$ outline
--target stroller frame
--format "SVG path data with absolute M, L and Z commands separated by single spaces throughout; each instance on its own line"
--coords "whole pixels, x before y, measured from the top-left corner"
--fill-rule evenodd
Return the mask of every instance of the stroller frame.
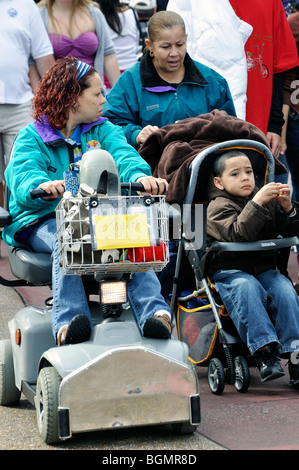
M 247 360 L 241 355 L 233 356 L 232 349 L 241 346 L 243 353 L 250 355 L 249 351 L 238 336 L 233 335 L 224 328 L 221 319 L 224 307 L 216 302 L 213 293 L 213 288 L 206 274 L 208 264 L 214 253 L 221 251 L 248 251 L 269 250 L 287 248 L 298 244 L 298 237 L 281 238 L 270 240 L 262 240 L 254 242 L 240 242 L 236 243 L 214 242 L 206 251 L 206 213 L 205 209 L 207 198 L 206 190 L 207 174 L 211 173 L 212 165 L 215 158 L 225 151 L 238 149 L 247 155 L 251 161 L 257 181 L 260 186 L 273 181 L 274 177 L 275 161 L 270 149 L 260 142 L 244 139 L 237 139 L 215 144 L 205 149 L 196 156 L 189 168 L 189 182 L 183 205 L 181 221 L 181 238 L 179 242 L 171 299 L 171 312 L 173 317 L 178 302 L 185 302 L 198 297 L 204 296 L 209 301 L 208 305 L 201 307 L 197 313 L 202 314 L 210 310 L 213 315 L 216 325 L 214 343 L 217 335 L 223 353 L 225 365 L 227 369 L 226 374 L 221 360 L 217 357 L 211 357 L 213 352 L 211 347 L 206 358 L 201 361 L 195 361 L 189 354 L 189 359 L 196 365 L 208 365 L 208 378 L 211 391 L 216 394 L 222 394 L 226 383 L 234 384 L 237 391 L 245 393 L 250 385 L 250 374 Z M 178 296 L 178 290 L 179 276 L 184 254 L 194 272 L 196 284 L 196 290 L 188 296 Z M 189 227 L 195 226 L 195 208 L 197 204 L 203 205 L 200 237 L 189 232 Z M 177 321 L 178 335 L 181 340 L 179 319 L 177 314 Z M 197 220 L 196 229 L 200 226 Z M 263 176 L 259 175 L 263 169 Z

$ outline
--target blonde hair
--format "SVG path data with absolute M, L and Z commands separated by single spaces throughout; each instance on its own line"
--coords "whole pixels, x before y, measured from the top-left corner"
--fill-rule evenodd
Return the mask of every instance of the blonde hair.
M 99 8 L 99 4 L 94 1 L 90 0 L 73 0 L 69 26 L 71 31 L 71 27 L 73 19 L 73 18 L 77 10 L 88 8 L 88 6 L 93 5 L 98 8 Z M 56 32 L 59 32 L 59 28 L 56 29 L 55 24 L 57 27 L 57 22 L 54 17 L 53 14 L 53 6 L 55 2 L 55 0 L 40 0 L 37 4 L 38 7 L 43 7 L 47 8 L 48 12 L 49 18 Z
M 165 29 L 170 29 L 176 26 L 180 26 L 183 31 L 186 37 L 186 32 L 184 20 L 180 15 L 175 12 L 171 11 L 159 11 L 150 18 L 148 25 L 148 35 L 151 43 L 156 42 L 158 38 L 161 31 Z

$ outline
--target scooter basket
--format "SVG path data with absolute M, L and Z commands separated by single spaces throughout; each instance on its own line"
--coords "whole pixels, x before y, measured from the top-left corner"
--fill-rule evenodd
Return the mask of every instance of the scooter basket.
M 113 272 L 129 273 L 139 271 L 145 271 L 152 268 L 156 271 L 161 271 L 169 261 L 168 244 L 168 221 L 166 209 L 165 196 L 99 196 L 85 197 L 77 196 L 62 199 L 56 208 L 57 227 L 60 255 L 60 264 L 65 274 L 88 274 L 96 272 L 106 273 Z

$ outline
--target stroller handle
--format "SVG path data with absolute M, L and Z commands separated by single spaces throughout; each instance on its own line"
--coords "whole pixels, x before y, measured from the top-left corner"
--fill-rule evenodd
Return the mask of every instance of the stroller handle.
M 136 191 L 145 192 L 144 187 L 142 183 L 138 182 L 131 182 L 133 183 L 127 182 L 129 183 L 121 183 L 121 189 L 127 189 L 130 191 Z M 30 192 L 31 199 L 44 198 L 42 197 L 52 196 L 44 190 L 40 188 L 35 188 L 37 189 L 31 189 Z

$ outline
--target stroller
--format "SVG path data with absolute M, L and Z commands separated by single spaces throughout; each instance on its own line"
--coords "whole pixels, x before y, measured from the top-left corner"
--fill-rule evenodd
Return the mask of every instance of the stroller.
M 225 151 L 239 149 L 248 156 L 251 161 L 256 178 L 256 184 L 260 187 L 273 180 L 275 163 L 271 151 L 262 143 L 251 140 L 232 140 L 212 145 L 198 154 L 192 162 L 189 169 L 190 173 L 189 183 L 183 204 L 181 223 L 181 237 L 178 248 L 171 299 L 171 310 L 176 319 L 178 338 L 189 345 L 189 358 L 195 365 L 208 367 L 208 381 L 211 391 L 215 394 L 222 394 L 226 383 L 234 385 L 237 391 L 243 393 L 247 391 L 250 384 L 250 376 L 249 367 L 254 364 L 253 359 L 248 350 L 241 340 L 231 320 L 222 303 L 219 295 L 207 276 L 207 268 L 215 252 L 222 251 L 239 251 L 278 250 L 285 263 L 284 267 L 285 273 L 290 247 L 298 244 L 298 237 L 282 238 L 262 241 L 233 243 L 215 242 L 206 251 L 206 237 L 207 183 L 215 158 Z M 182 270 L 191 269 L 188 290 L 182 290 Z

